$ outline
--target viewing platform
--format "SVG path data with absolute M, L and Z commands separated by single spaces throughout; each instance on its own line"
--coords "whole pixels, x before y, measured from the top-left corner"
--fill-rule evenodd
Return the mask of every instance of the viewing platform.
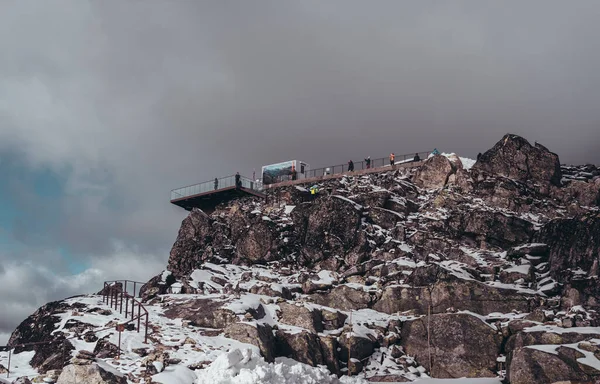
M 264 198 L 262 183 L 254 181 L 246 177 L 240 176 L 240 185 L 236 187 L 235 179 L 235 175 L 217 179 L 216 184 L 214 179 L 212 180 L 172 190 L 171 193 L 171 203 L 176 205 L 189 211 L 195 208 L 199 208 L 208 213 L 214 211 L 215 207 L 221 203 L 244 195 L 260 197 Z
M 171 190 L 171 203 L 189 211 L 197 207 L 210 215 L 219 204 L 244 196 L 253 196 L 266 199 L 267 191 L 280 187 L 300 184 L 313 183 L 331 179 L 340 178 L 346 175 L 357 176 L 374 173 L 379 173 L 397 169 L 418 167 L 425 161 L 431 152 L 417 152 L 419 158 L 415 159 L 415 154 L 397 155 L 395 164 L 390 166 L 388 158 L 381 158 L 371 159 L 368 164 L 364 161 L 354 162 L 354 169 L 350 171 L 347 164 L 343 164 L 306 171 L 302 178 L 292 179 L 291 175 L 278 176 L 275 183 L 264 185 L 259 181 L 254 181 L 246 177 L 240 176 L 240 184 L 236 188 L 235 175 L 219 178 L 215 184 L 215 179 L 197 184 Z

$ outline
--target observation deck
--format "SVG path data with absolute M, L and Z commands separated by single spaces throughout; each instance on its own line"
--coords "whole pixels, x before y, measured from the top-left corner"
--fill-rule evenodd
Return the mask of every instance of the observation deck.
M 262 183 L 254 181 L 246 177 L 240 176 L 240 185 L 236 186 L 235 179 L 235 175 L 225 177 L 212 180 L 176 189 L 171 191 L 171 203 L 187 210 L 190 211 L 194 208 L 199 208 L 208 213 L 213 212 L 218 204 L 246 195 L 264 198 Z

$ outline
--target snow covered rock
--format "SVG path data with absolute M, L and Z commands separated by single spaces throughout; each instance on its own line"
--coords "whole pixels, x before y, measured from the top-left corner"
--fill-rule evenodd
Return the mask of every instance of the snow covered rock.
M 498 332 L 478 318 L 469 314 L 436 314 L 406 323 L 402 330 L 402 345 L 408 355 L 414 356 L 418 363 L 429 369 L 433 377 L 442 378 L 481 377 L 496 377 L 496 360 L 500 351 L 502 339 Z M 429 354 L 431 354 L 431 367 L 429 367 Z M 430 341 L 428 343 L 428 332 Z
M 492 148 L 484 153 L 472 168 L 473 170 L 484 171 L 489 174 L 493 174 L 524 182 L 529 181 L 543 183 L 550 183 L 559 186 L 562 176 L 559 157 L 543 146 L 537 143 L 534 147 L 525 139 L 519 136 L 511 134 L 507 134 Z
M 442 188 L 447 184 L 450 176 L 456 173 L 457 169 L 462 168 L 462 164 L 456 156 L 456 163 L 453 163 L 447 156 L 437 155 L 431 157 L 425 161 L 423 165 L 418 169 L 413 177 L 414 184 L 420 187 L 429 189 Z
M 557 347 L 544 345 L 521 348 L 515 352 L 507 372 L 507 376 L 511 384 L 523 384 L 568 382 L 597 383 L 600 379 L 600 361 L 592 354 L 576 348 L 568 347 Z
M 69 365 L 64 368 L 57 381 L 56 384 L 79 384 L 83 383 L 90 384 L 127 384 L 127 379 L 117 371 L 103 364 L 101 366 L 98 364 L 93 364 L 89 365 Z

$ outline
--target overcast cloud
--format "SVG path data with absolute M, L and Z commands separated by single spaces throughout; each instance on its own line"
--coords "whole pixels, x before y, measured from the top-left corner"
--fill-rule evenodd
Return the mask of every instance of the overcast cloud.
M 349 1 L 113 1 L 55 0 L 0 2 L 0 176 L 4 186 L 0 214 L 0 340 L 37 307 L 49 300 L 99 290 L 104 279 L 126 278 L 146 280 L 164 268 L 184 212 L 168 203 L 170 189 L 238 172 L 249 175 L 263 164 L 297 158 L 317 167 L 389 154 L 438 149 L 471 157 L 490 147 L 508 131 L 545 144 L 567 163 L 600 162 L 598 147 L 600 119 L 600 50 L 598 46 L 600 7 L 599 1 Z

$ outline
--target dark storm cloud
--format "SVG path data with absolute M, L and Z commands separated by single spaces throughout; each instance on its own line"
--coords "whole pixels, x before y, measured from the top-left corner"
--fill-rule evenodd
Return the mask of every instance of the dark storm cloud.
M 596 0 L 566 3 L 562 1 L 332 1 L 173 2 L 79 1 L 65 2 L 8 1 L 0 5 L 0 85 L 0 151 L 17 151 L 31 170 L 46 166 L 66 179 L 64 195 L 50 207 L 35 202 L 35 196 L 25 193 L 18 200 L 23 213 L 12 235 L 36 251 L 19 253 L 20 259 L 54 263 L 54 257 L 42 257 L 41 245 L 55 255 L 58 248 L 69 249 L 77 258 L 99 262 L 117 253 L 141 257 L 163 266 L 184 213 L 168 204 L 170 189 L 226 174 L 260 172 L 260 165 L 299 157 L 316 167 L 374 156 L 434 149 L 471 156 L 492 146 L 506 132 L 518 133 L 532 141 L 537 140 L 559 154 L 564 162 L 600 162 L 599 145 L 600 51 L 597 46 L 600 5 Z M 0 259 L 16 258 L 6 251 Z M 31 304 L 41 300 L 30 295 Z

